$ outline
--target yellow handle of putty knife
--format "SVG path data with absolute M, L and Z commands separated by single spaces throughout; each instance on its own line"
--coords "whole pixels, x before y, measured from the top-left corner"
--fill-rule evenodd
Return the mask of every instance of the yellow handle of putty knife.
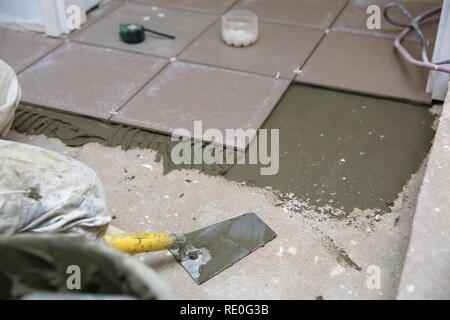
M 129 254 L 133 254 L 165 250 L 172 248 L 176 242 L 180 240 L 175 234 L 154 232 L 137 232 L 133 233 L 125 232 L 118 228 L 109 225 L 107 232 L 103 237 L 104 242 L 109 246 L 118 250 Z

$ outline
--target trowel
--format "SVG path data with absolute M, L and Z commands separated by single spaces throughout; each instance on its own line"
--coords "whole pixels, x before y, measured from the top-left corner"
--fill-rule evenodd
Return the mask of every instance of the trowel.
M 121 251 L 132 254 L 165 250 L 169 250 L 194 280 L 197 284 L 201 284 L 224 270 L 252 252 L 261 247 L 276 237 L 276 233 L 268 226 L 254 213 L 247 213 L 183 235 L 167 233 L 144 232 L 138 233 L 128 233 L 110 226 L 107 233 L 103 239 L 108 245 Z

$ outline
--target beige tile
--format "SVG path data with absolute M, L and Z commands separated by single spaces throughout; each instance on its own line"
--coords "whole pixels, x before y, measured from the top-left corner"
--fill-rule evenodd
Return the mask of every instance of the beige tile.
M 155 7 L 148 5 L 133 3 L 126 3 L 76 36 L 73 40 L 81 42 L 130 51 L 155 55 L 169 58 L 174 57 L 193 41 L 197 36 L 213 23 L 216 17 L 212 15 L 172 8 Z M 151 29 L 176 36 L 175 40 L 164 38 L 147 33 L 145 42 L 137 44 L 128 44 L 121 41 L 119 35 L 119 26 L 123 23 L 139 23 Z
M 351 0 L 333 26 L 333 30 L 341 31 L 345 31 L 390 37 L 394 38 L 401 32 L 403 28 L 394 26 L 387 22 L 381 13 L 381 29 L 370 30 L 367 26 L 367 20 L 369 16 L 366 12 L 369 5 L 378 5 L 382 11 L 385 5 L 392 2 L 391 0 Z M 412 15 L 414 17 L 436 5 L 436 3 L 425 3 L 409 1 L 405 2 L 396 1 L 405 6 Z M 430 21 L 420 26 L 425 37 L 432 42 L 434 42 L 436 36 L 439 18 L 439 13 Z M 398 8 L 391 8 L 388 15 L 395 21 L 402 23 L 408 23 L 408 21 Z M 415 33 L 416 32 L 411 32 L 406 39 L 410 40 L 419 41 L 419 39 Z
M 30 32 L 21 32 L 0 28 L 0 58 L 10 65 L 17 72 L 19 72 L 37 60 L 62 43 L 60 40 L 48 38 L 34 34 Z
M 99 48 L 70 42 L 63 45 L 41 60 L 20 74 L 19 79 L 23 92 L 22 101 L 64 111 L 106 119 L 110 116 L 110 112 L 118 109 L 165 65 L 166 61 L 162 59 L 153 57 L 104 48 Z
M 234 4 L 238 0 L 132 0 L 135 2 L 139 2 L 148 4 L 168 6 L 169 7 L 174 7 L 199 11 L 217 14 L 221 14 L 223 13 Z
M 430 102 L 430 96 L 425 91 L 428 71 L 411 65 L 396 52 L 393 46 L 392 39 L 338 32 L 331 32 L 322 41 L 303 69 L 301 75 L 297 76 L 296 81 L 306 83 L 382 96 L 397 98 L 426 103 Z M 416 58 L 419 51 L 419 44 L 411 42 L 405 42 L 405 46 Z
M 156 77 L 142 90 L 120 110 L 119 115 L 113 117 L 112 121 L 126 124 L 166 134 L 170 134 L 179 128 L 189 130 L 192 136 L 195 121 L 202 121 L 202 131 L 212 128 L 220 130 L 225 137 L 225 129 L 258 129 L 267 117 L 290 83 L 286 80 L 194 64 L 177 61 L 171 64 Z M 224 139 L 226 146 L 244 149 L 247 143 L 237 145 L 232 139 Z M 209 141 L 208 137 L 203 136 L 205 141 Z
M 241 0 L 231 9 L 240 9 L 249 10 L 259 15 L 259 17 L 268 21 L 291 24 L 302 26 L 324 28 L 328 28 L 332 23 L 346 3 L 346 0 L 260 0 Z
M 319 41 L 323 33 L 319 30 L 309 29 L 298 27 L 278 24 L 259 22 L 259 39 L 255 44 L 249 47 L 239 48 L 231 47 L 225 44 L 221 38 L 221 23 L 219 20 L 205 33 L 185 50 L 180 54 L 180 59 L 193 62 L 201 63 L 233 69 L 275 76 L 279 71 L 282 78 L 292 79 L 295 76 L 294 69 L 302 65 L 308 56 Z

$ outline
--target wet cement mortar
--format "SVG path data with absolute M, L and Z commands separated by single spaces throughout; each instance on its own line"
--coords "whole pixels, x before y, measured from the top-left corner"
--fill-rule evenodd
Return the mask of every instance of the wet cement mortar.
M 256 212 L 279 236 L 266 247 L 260 249 L 239 263 L 199 287 L 187 276 L 182 287 L 179 283 L 181 267 L 173 264 L 173 258 L 163 253 L 142 255 L 138 258 L 153 267 L 171 284 L 176 294 L 184 298 L 363 298 L 394 298 L 406 249 L 417 196 L 426 164 L 424 160 L 432 141 L 434 116 L 423 106 L 303 86 L 294 86 L 289 89 L 263 127 L 280 129 L 280 172 L 274 176 L 259 176 L 259 165 L 173 166 L 168 156 L 174 143 L 168 137 L 141 130 L 27 106 L 20 106 L 11 135 L 12 139 L 55 149 L 85 162 L 98 172 L 107 190 L 109 203 L 118 227 L 133 231 L 155 231 L 188 232 L 246 212 Z M 376 265 L 381 269 L 381 289 L 371 289 L 367 287 L 368 267 Z M 52 139 L 32 136 L 41 134 L 61 140 L 66 146 Z M 247 287 L 239 286 L 239 281 L 246 281 Z M 128 200 L 117 199 L 119 194 Z M 94 160 L 87 154 L 96 155 Z M 268 268 L 267 263 L 276 268 Z

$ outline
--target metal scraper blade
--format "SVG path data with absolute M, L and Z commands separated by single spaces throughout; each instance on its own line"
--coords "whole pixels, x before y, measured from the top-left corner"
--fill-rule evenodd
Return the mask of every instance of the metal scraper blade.
M 186 238 L 186 245 L 180 248 L 170 250 L 177 260 L 191 276 L 197 284 L 201 284 L 224 270 L 252 252 L 261 247 L 276 237 L 276 233 L 268 226 L 254 213 L 248 213 L 237 217 L 217 223 L 213 225 L 185 234 Z

